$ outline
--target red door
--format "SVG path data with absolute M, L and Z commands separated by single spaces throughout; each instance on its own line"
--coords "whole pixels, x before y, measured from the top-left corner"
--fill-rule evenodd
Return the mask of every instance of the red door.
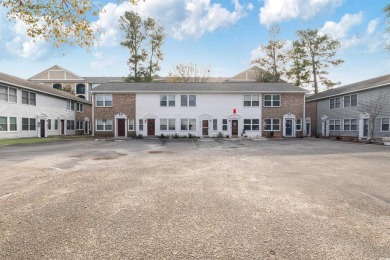
M 232 120 L 232 136 L 238 136 L 238 120 Z
M 148 119 L 147 122 L 147 135 L 150 136 L 154 136 L 155 134 L 155 119 Z
M 123 119 L 119 119 L 117 120 L 118 124 L 118 137 L 122 137 L 126 136 L 126 125 L 125 121 L 127 120 Z

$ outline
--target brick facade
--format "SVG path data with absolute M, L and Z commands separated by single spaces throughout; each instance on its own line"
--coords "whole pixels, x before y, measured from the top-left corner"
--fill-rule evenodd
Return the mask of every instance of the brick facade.
M 306 117 L 310 117 L 311 121 L 311 136 L 316 136 L 318 132 L 317 129 L 317 103 L 316 101 L 306 102 L 305 109 Z
M 92 122 L 92 105 L 90 104 L 85 104 L 85 103 L 83 104 L 84 108 L 84 112 L 77 112 L 76 106 L 75 104 L 76 116 L 76 122 L 80 121 L 83 122 L 83 130 L 78 130 L 76 129 L 76 135 L 81 135 L 85 134 L 85 124 L 84 119 L 87 117 L 89 120 L 89 122 Z M 77 122 L 75 125 L 75 126 L 77 129 Z
M 281 107 L 265 107 L 263 106 L 262 110 L 263 128 L 264 130 L 264 120 L 272 118 L 273 119 L 280 119 L 280 131 L 274 131 L 274 137 L 283 137 L 283 116 L 290 113 L 296 116 L 296 119 L 302 119 L 302 131 L 296 131 L 296 137 L 302 137 L 304 132 L 303 130 L 304 128 L 303 121 L 304 123 L 304 94 L 300 93 L 301 94 L 281 93 Z M 270 131 L 265 131 L 263 130 L 262 134 L 264 138 L 269 135 Z M 274 93 L 277 94 L 279 93 Z
M 134 124 L 136 124 L 135 120 L 136 112 L 136 94 L 120 93 L 122 94 L 112 94 L 112 107 L 96 107 L 95 103 L 93 104 L 94 110 L 94 120 L 93 124 L 94 130 L 94 137 L 115 137 L 115 133 L 116 125 L 115 115 L 122 114 L 126 115 L 128 119 L 134 119 Z M 96 131 L 96 119 L 111 119 L 113 122 L 112 131 Z M 135 136 L 135 131 L 129 131 L 126 125 L 126 132 L 128 137 Z M 93 100 L 96 100 L 96 94 L 94 94 Z

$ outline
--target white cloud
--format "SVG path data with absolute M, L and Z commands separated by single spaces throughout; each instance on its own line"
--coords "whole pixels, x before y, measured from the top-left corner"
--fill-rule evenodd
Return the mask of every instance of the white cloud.
M 248 3 L 246 7 L 249 11 L 253 10 L 254 8 L 254 7 L 252 3 Z
M 176 39 L 193 38 L 198 38 L 206 33 L 215 31 L 222 28 L 230 27 L 246 15 L 246 10 L 250 10 L 254 7 L 251 4 L 246 6 L 241 5 L 238 0 L 233 0 L 233 10 L 231 11 L 219 4 L 212 4 L 210 0 L 167 0 L 163 1 L 159 0 L 149 0 L 145 2 L 142 1 L 135 6 L 131 5 L 127 1 L 119 5 L 111 3 L 107 4 L 104 8 L 105 11 L 101 13 L 96 23 L 101 29 L 103 33 L 99 38 L 98 46 L 113 46 L 119 44 L 121 35 L 118 19 L 127 11 L 135 10 L 143 17 L 154 17 L 160 24 L 164 26 L 169 36 Z
M 329 34 L 333 37 L 340 39 L 347 37 L 349 32 L 353 27 L 362 23 L 363 19 L 363 14 L 364 13 L 360 12 L 356 14 L 345 14 L 341 19 L 339 23 L 338 23 L 331 21 L 327 21 L 324 25 L 319 31 L 319 33 L 325 33 Z
M 98 52 L 94 52 L 93 55 L 95 59 L 94 61 L 90 63 L 91 68 L 92 68 L 96 70 L 103 70 L 111 67 L 116 64 L 117 60 L 116 56 L 112 55 L 110 55 L 106 56 L 103 52 L 97 51 Z
M 375 33 L 378 23 L 378 20 L 380 19 L 373 19 L 375 20 L 371 20 L 368 25 L 367 30 L 367 34 L 369 35 L 373 35 L 371 34 Z
M 326 10 L 333 9 L 342 5 L 343 1 L 341 0 L 264 0 L 264 6 L 260 10 L 259 16 L 260 18 L 260 23 L 264 25 L 269 26 L 273 24 L 294 19 L 300 19 L 307 20 Z
M 39 59 L 45 56 L 49 50 L 49 46 L 47 42 L 41 38 L 33 39 L 27 36 L 26 29 L 26 25 L 22 21 L 18 20 L 14 21 L 10 21 L 6 20 L 5 16 L 2 16 L 3 12 L 0 12 L 0 29 L 2 37 L 0 44 L 0 49 L 4 50 L 0 53 L 0 58 L 11 57 L 19 57 L 34 60 Z

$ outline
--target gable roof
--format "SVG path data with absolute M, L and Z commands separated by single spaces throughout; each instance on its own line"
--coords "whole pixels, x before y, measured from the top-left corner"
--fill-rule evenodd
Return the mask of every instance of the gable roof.
M 18 87 L 49 95 L 69 100 L 73 100 L 78 102 L 90 104 L 90 102 L 83 99 L 81 99 L 70 93 L 52 88 L 49 87 L 42 84 L 36 83 L 26 80 L 7 74 L 1 73 L 0 71 L 0 84 L 2 84 L 10 86 Z
M 55 65 L 51 67 L 43 71 L 42 71 L 28 79 L 29 80 L 34 81 L 51 80 L 53 79 L 41 79 L 38 77 L 53 70 L 57 70 L 66 72 L 66 73 L 71 75 L 76 79 L 65 79 L 68 80 L 80 80 L 84 81 L 85 79 L 74 73 L 60 66 L 56 65 Z
M 390 74 L 378 77 L 355 83 L 332 89 L 313 95 L 307 98 L 306 101 L 311 101 L 323 99 L 335 96 L 347 94 L 375 88 L 390 85 Z
M 243 82 L 231 82 L 217 83 L 213 82 L 203 83 L 169 83 L 163 82 L 155 83 L 151 83 L 105 83 L 94 88 L 91 92 L 96 93 L 100 92 L 103 93 L 119 92 L 138 93 L 153 93 L 176 92 L 190 92 L 197 93 L 201 92 L 208 93 L 246 93 L 250 92 L 263 93 L 278 93 L 282 92 L 291 93 L 300 93 L 304 94 L 308 91 L 288 83 L 265 83 Z
M 85 80 L 90 83 L 97 84 L 109 83 L 118 82 L 124 82 L 124 77 L 84 77 Z

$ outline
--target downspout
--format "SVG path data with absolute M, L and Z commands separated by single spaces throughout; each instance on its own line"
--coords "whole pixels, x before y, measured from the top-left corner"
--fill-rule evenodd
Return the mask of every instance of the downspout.
M 91 96 L 92 108 L 92 119 L 90 123 L 91 124 L 92 132 L 92 137 L 94 137 L 95 128 L 94 126 L 95 118 L 94 113 L 95 109 L 94 96 L 93 92 L 91 92 Z
M 306 93 L 304 94 L 303 95 L 304 98 L 303 99 L 304 106 L 303 104 L 303 118 L 301 127 L 304 129 L 302 129 L 303 131 L 303 135 L 306 136 L 307 136 L 306 125 L 306 117 L 305 113 L 306 105 Z

